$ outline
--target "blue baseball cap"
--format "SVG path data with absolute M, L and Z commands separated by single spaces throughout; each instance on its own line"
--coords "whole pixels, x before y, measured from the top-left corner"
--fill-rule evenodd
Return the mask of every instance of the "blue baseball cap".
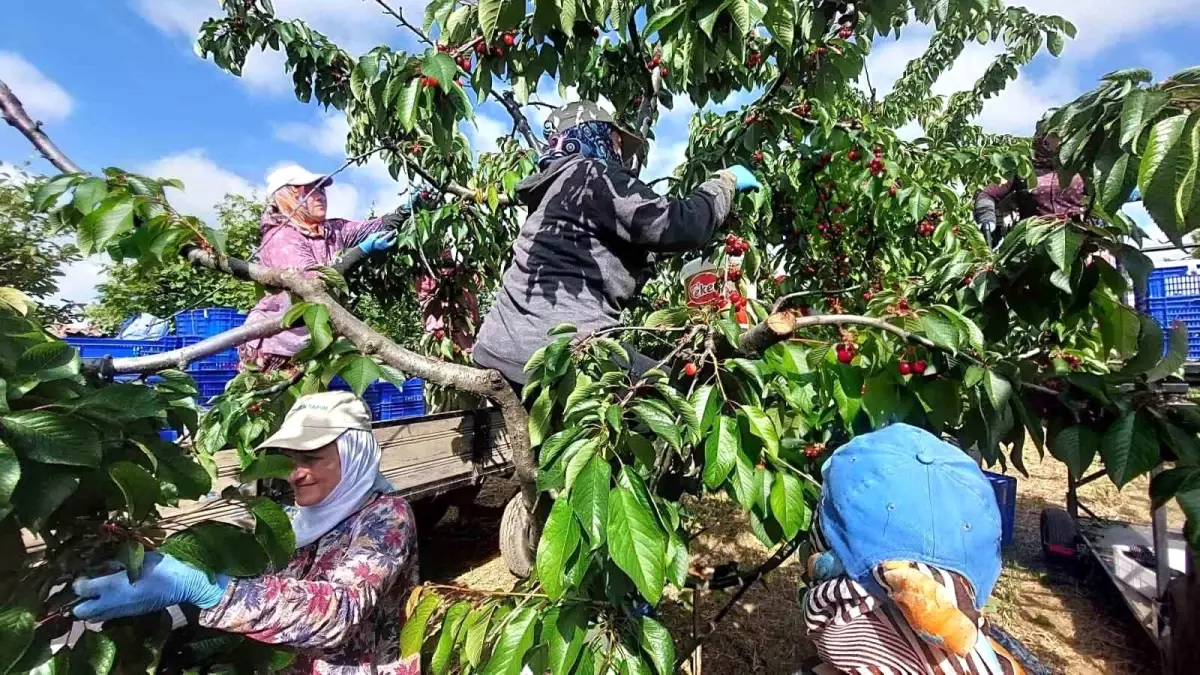
M 964 451 L 923 430 L 906 424 L 897 424 L 858 437 L 836 450 L 823 465 L 823 493 L 819 508 L 821 529 L 832 551 L 838 556 L 850 577 L 882 598 L 887 593 L 872 575 L 877 565 L 890 561 L 919 562 L 961 574 L 974 586 L 976 608 L 983 608 L 999 576 L 1001 565 L 1001 519 L 994 491 L 979 467 Z

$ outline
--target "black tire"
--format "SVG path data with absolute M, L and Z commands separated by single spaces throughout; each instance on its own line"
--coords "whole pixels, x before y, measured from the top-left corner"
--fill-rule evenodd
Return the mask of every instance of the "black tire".
M 525 506 L 522 495 L 518 493 L 507 503 L 502 517 L 500 531 L 500 550 L 503 558 L 511 573 L 520 578 L 528 578 L 534 566 L 537 540 L 534 517 Z
M 1052 562 L 1075 562 L 1078 557 L 1078 533 L 1075 521 L 1066 510 L 1058 507 L 1047 507 L 1041 512 L 1040 521 L 1041 544 L 1045 560 Z

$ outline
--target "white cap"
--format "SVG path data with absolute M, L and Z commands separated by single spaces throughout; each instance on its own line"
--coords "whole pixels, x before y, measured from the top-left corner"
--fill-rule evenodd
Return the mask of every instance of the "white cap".
M 259 446 L 257 450 L 275 448 L 302 451 L 313 451 L 334 442 L 348 429 L 371 430 L 371 414 L 365 403 L 351 392 L 341 391 L 329 391 L 300 397 L 287 414 L 279 430 Z
M 327 177 L 323 174 L 317 174 L 309 171 L 297 165 L 292 165 L 280 169 L 272 173 L 268 180 L 267 194 L 269 197 L 284 186 L 304 186 L 323 181 L 322 186 L 325 187 L 333 183 L 332 177 Z

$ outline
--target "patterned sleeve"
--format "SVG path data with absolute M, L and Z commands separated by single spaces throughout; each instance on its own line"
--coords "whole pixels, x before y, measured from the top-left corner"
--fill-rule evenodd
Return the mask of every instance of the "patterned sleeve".
M 341 236 L 337 246 L 341 249 L 347 249 L 360 243 L 373 233 L 385 229 L 385 222 L 383 218 L 374 218 L 369 220 L 359 221 L 341 220 L 339 228 Z
M 242 634 L 262 642 L 287 645 L 303 649 L 328 649 L 336 647 L 355 634 L 356 627 L 369 616 L 377 601 L 414 561 L 416 533 L 410 512 L 401 500 L 384 498 L 369 507 L 361 516 L 352 542 L 341 559 L 329 573 L 328 581 L 307 581 L 271 575 L 233 580 L 218 606 L 200 612 L 200 623 L 206 627 Z

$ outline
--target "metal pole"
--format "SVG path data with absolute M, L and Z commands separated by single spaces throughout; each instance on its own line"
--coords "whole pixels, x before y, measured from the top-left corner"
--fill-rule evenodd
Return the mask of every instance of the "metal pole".
M 1153 510 L 1151 523 L 1153 544 L 1155 555 L 1156 589 L 1155 609 L 1156 615 L 1156 633 L 1160 649 L 1166 655 L 1168 647 L 1167 642 L 1170 633 L 1167 618 L 1164 612 L 1168 586 L 1171 579 L 1171 570 L 1169 562 L 1169 547 L 1166 505 Z M 1151 480 L 1164 470 L 1161 464 L 1150 472 Z

